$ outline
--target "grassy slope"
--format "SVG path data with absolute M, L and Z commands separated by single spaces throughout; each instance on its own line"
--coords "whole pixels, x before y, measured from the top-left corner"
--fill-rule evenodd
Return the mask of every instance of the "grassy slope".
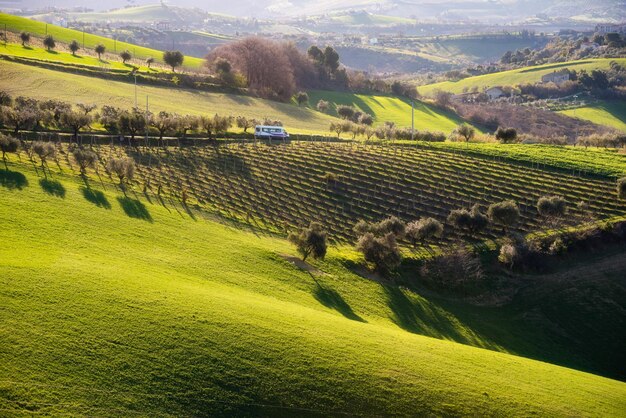
M 616 61 L 622 65 L 626 65 L 626 58 L 616 58 L 614 59 L 593 59 L 554 64 L 549 64 L 533 67 L 529 67 L 467 78 L 456 82 L 447 81 L 418 87 L 418 91 L 424 95 L 432 95 L 434 91 L 438 89 L 458 94 L 463 92 L 464 88 L 472 89 L 474 87 L 478 87 L 479 91 L 492 86 L 513 86 L 526 83 L 534 83 L 541 80 L 542 76 L 559 69 L 566 68 L 579 71 L 584 70 L 590 71 L 594 69 L 607 69 L 612 61 Z
M 320 132 L 326 134 L 330 123 L 334 118 L 315 111 L 287 104 L 245 96 L 203 92 L 141 85 L 137 91 L 141 104 L 145 103 L 145 96 L 149 95 L 150 110 L 154 112 L 165 110 L 186 114 L 230 114 L 261 118 L 266 116 L 282 120 L 288 129 L 304 133 Z M 117 106 L 129 108 L 134 105 L 134 89 L 131 84 L 100 79 L 0 61 L 0 88 L 8 91 L 13 95 L 25 95 L 37 98 L 56 98 L 72 103 L 87 102 L 101 105 L 113 103 Z
M 113 61 L 99 60 L 98 58 L 86 55 L 82 55 L 79 50 L 75 56 L 68 52 L 56 51 L 48 51 L 44 48 L 30 47 L 23 47 L 18 44 L 0 44 L 0 54 L 19 57 L 24 57 L 44 61 L 67 63 L 84 66 L 101 68 L 125 70 L 130 71 L 133 66 L 126 65 L 119 61 Z M 148 67 L 140 67 L 139 70 L 143 72 L 148 71 Z
M 161 20 L 170 21 L 180 20 L 181 16 L 190 15 L 194 15 L 195 11 L 191 9 L 165 7 L 159 4 L 154 4 L 131 7 L 127 7 L 109 11 L 101 12 L 75 13 L 68 14 L 74 19 L 85 22 L 112 21 L 143 23 L 148 23 Z M 211 14 L 222 19 L 235 19 L 234 17 L 221 14 Z
M 381 124 L 387 121 L 393 121 L 400 127 L 411 127 L 411 104 L 403 99 L 381 95 L 367 95 L 326 91 L 309 91 L 310 106 L 314 107 L 321 98 L 332 103 L 355 106 L 362 110 L 374 116 L 376 124 Z M 455 115 L 438 110 L 427 105 L 422 102 L 416 102 L 415 113 L 416 129 L 421 130 L 441 131 L 447 133 L 451 132 L 462 120 Z M 334 107 L 331 107 L 331 114 L 336 115 Z
M 134 411 L 155 415 L 304 413 L 291 407 L 373 414 L 419 414 L 431 410 L 436 414 L 527 415 L 593 415 L 618 416 L 626 407 L 626 384 L 534 361 L 406 333 L 393 324 L 400 313 L 394 291 L 350 275 L 337 281 L 333 274 L 315 279 L 278 258 L 275 253 L 293 253 L 285 242 L 240 231 L 200 219 L 194 221 L 167 202 L 167 208 L 147 203 L 146 212 L 131 209 L 130 214 L 149 213 L 150 221 L 125 216 L 117 200 L 119 195 L 108 185 L 98 207 L 84 199 L 77 180 L 57 175 L 66 191 L 63 199 L 44 193 L 30 167 L 11 166 L 26 174 L 28 185 L 21 190 L 0 188 L 0 219 L 11 219 L 3 226 L 3 245 L 0 249 L 0 365 L 0 408 L 57 414 L 127 415 Z M 419 316 L 425 330 L 438 321 L 449 324 L 441 329 L 475 339 L 479 337 L 425 303 Z
M 43 37 L 47 33 L 51 35 L 58 41 L 66 43 L 76 40 L 82 44 L 83 36 L 83 32 L 65 28 L 21 17 L 3 13 L 0 13 L 0 28 L 6 24 L 8 30 L 17 33 L 24 31 L 30 32 L 33 36 Z M 104 44 L 108 52 L 128 50 L 137 58 L 142 58 L 153 57 L 160 61 L 162 56 L 162 52 L 156 50 L 122 42 L 114 42 L 113 39 L 86 33 L 84 35 L 84 43 L 86 48 L 93 48 L 98 44 Z M 185 66 L 189 68 L 199 68 L 205 63 L 203 59 L 192 57 L 185 57 Z
M 561 111 L 559 112 L 568 116 L 590 121 L 602 125 L 609 126 L 622 131 L 626 132 L 626 103 L 615 101 L 605 101 L 598 104 L 580 108 Z

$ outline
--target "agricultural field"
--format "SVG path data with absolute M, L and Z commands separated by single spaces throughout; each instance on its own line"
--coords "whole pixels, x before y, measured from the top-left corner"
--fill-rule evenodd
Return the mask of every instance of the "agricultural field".
M 93 49 L 97 44 L 103 44 L 109 52 L 118 53 L 122 51 L 127 50 L 131 52 L 135 58 L 144 59 L 151 57 L 162 63 L 162 52 L 156 50 L 122 42 L 119 42 L 112 39 L 61 27 L 34 20 L 8 14 L 0 13 L 0 27 L 6 26 L 7 30 L 18 34 L 23 31 L 29 32 L 34 36 L 43 38 L 47 34 L 52 35 L 58 42 L 69 43 L 74 40 L 76 40 L 87 48 Z M 186 57 L 184 64 L 185 68 L 195 69 L 199 68 L 204 64 L 204 60 L 200 58 L 190 57 Z
M 378 221 L 392 214 L 408 221 L 424 217 L 432 217 L 444 223 L 451 210 L 479 204 L 485 209 L 491 203 L 512 199 L 518 202 L 522 216 L 516 230 L 523 233 L 541 230 L 542 219 L 537 215 L 536 202 L 543 195 L 562 195 L 569 201 L 571 220 L 582 219 L 586 215 L 575 208 L 578 201 L 588 202 L 590 213 L 599 218 L 623 216 L 626 211 L 626 204 L 617 200 L 614 179 L 591 179 L 469 156 L 463 153 L 443 152 L 428 146 L 418 148 L 334 143 L 296 142 L 291 145 L 233 144 L 216 147 L 199 146 L 165 150 L 141 147 L 125 150 L 137 163 L 136 180 L 141 189 L 155 191 L 177 198 L 186 193 L 189 200 L 208 212 L 270 232 L 282 233 L 315 221 L 323 225 L 335 243 L 351 243 L 356 239 L 351 229 L 358 220 Z M 502 228 L 495 226 L 483 232 L 480 239 L 496 239 L 502 236 Z M 459 236 L 448 224 L 443 242 L 453 243 Z M 107 146 L 96 147 L 103 158 L 109 150 Z
M 51 163 L 46 178 L 24 155 L 9 160 L 9 171 L 0 169 L 0 219 L 12 219 L 3 225 L 3 245 L 0 249 L 0 297 L 2 325 L 0 329 L 0 409 L 8 413 L 63 415 L 217 415 L 340 414 L 409 415 L 427 413 L 447 415 L 506 414 L 619 416 L 626 406 L 625 383 L 509 354 L 519 351 L 502 343 L 514 341 L 533 347 L 546 347 L 566 358 L 569 350 L 554 350 L 555 335 L 513 335 L 521 328 L 495 326 L 503 317 L 489 309 L 469 312 L 394 286 L 362 279 L 336 261 L 336 249 L 309 271 L 301 270 L 284 258 L 295 251 L 283 240 L 217 223 L 174 199 L 141 193 L 136 186 L 125 197 L 101 171 L 80 179 L 64 153 L 58 166 Z M 538 331 L 530 322 L 526 329 Z
M 626 58 L 607 58 L 605 59 L 592 59 L 554 64 L 548 64 L 532 67 L 528 67 L 495 73 L 466 78 L 456 82 L 448 81 L 432 84 L 422 86 L 418 86 L 419 93 L 426 96 L 431 96 L 437 90 L 447 91 L 456 94 L 462 93 L 465 89 L 470 90 L 475 87 L 480 91 L 493 86 L 515 86 L 528 83 L 535 83 L 541 80 L 542 76 L 565 68 L 578 71 L 584 70 L 589 71 L 596 69 L 608 69 L 611 62 L 615 61 L 621 65 L 626 65 Z
M 309 107 L 314 108 L 321 98 L 333 104 L 353 106 L 373 116 L 376 124 L 381 124 L 387 121 L 391 121 L 402 127 L 411 127 L 411 103 L 407 100 L 392 96 L 356 94 L 330 91 L 309 91 Z M 451 112 L 447 112 L 436 109 L 420 101 L 415 101 L 415 129 L 449 133 L 464 121 Z M 331 105 L 330 114 L 336 116 L 335 108 Z
M 557 112 L 572 117 L 593 122 L 601 125 L 608 126 L 623 132 L 626 132 L 626 103 L 618 101 L 602 101 L 588 106 L 565 110 Z

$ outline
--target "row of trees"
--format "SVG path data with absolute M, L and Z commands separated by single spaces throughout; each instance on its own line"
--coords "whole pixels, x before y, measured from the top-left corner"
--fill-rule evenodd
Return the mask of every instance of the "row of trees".
M 176 68 L 182 66 L 184 59 L 184 55 L 179 51 L 164 51 L 162 57 L 164 62 L 171 67 L 174 73 Z M 42 41 L 44 46 L 49 52 L 53 50 L 57 47 L 57 40 L 51 35 L 46 35 Z M 81 44 L 76 40 L 72 40 L 67 46 L 71 52 L 75 57 L 77 52 L 81 49 Z M 31 43 L 31 34 L 24 31 L 20 33 L 20 39 L 24 48 Z M 128 63 L 133 57 L 130 51 L 124 50 L 119 53 L 119 56 L 124 64 Z M 98 55 L 98 59 L 102 60 L 102 55 L 106 53 L 106 46 L 103 44 L 98 44 L 94 48 L 94 52 Z M 154 57 L 149 57 L 144 60 L 149 69 L 155 61 Z
M 52 99 L 41 101 L 20 96 L 14 99 L 7 93 L 0 91 L 0 127 L 12 129 L 15 135 L 21 130 L 30 129 L 34 130 L 49 129 L 56 129 L 71 132 L 76 139 L 81 130 L 88 129 L 97 121 L 109 134 L 120 134 L 128 136 L 133 140 L 137 135 L 142 135 L 147 131 L 151 134 L 156 134 L 161 138 L 172 135 L 185 136 L 191 132 L 204 132 L 211 138 L 226 132 L 235 125 L 246 132 L 258 124 L 275 126 L 282 125 L 281 121 L 269 118 L 255 118 L 212 115 L 201 116 L 183 115 L 164 111 L 154 114 L 137 109 L 126 110 L 106 105 L 98 111 L 96 106 L 91 104 L 78 104 L 74 106 L 66 102 Z

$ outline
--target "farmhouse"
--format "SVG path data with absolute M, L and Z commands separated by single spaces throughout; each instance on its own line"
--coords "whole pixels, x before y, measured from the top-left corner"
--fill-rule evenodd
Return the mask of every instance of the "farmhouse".
M 501 97 L 505 94 L 503 90 L 499 87 L 492 87 L 486 90 L 485 89 L 485 93 L 489 98 L 489 100 L 494 100 Z
M 567 81 L 569 81 L 570 77 L 569 71 L 567 70 L 562 70 L 560 71 L 555 71 L 551 73 L 544 75 L 541 79 L 542 83 L 547 83 L 552 82 L 556 84 L 561 84 Z

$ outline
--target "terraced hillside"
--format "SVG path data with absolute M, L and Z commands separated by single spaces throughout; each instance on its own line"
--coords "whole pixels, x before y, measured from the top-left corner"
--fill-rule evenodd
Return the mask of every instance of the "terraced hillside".
M 417 335 L 406 330 L 504 351 L 497 341 L 520 328 L 497 326 L 490 339 L 488 327 L 471 327 L 458 310 L 439 305 L 404 289 L 362 279 L 335 262 L 332 248 L 328 260 L 316 266 L 328 273 L 302 271 L 280 256 L 295 254 L 285 241 L 249 233 L 204 219 L 201 213 L 188 211 L 171 201 L 152 203 L 131 191 L 126 197 L 102 175 L 102 181 L 90 170 L 86 181 L 72 174 L 61 161 L 60 169 L 53 163 L 46 178 L 22 155 L 21 161 L 11 156 L 8 171 L 0 169 L 0 217 L 3 221 L 0 260 L 0 404 L 1 415 L 121 416 L 380 415 L 480 415 L 619 416 L 626 407 L 626 384 L 617 381 L 516 356 Z M 548 347 L 556 337 L 547 332 L 545 340 L 533 340 L 536 348 Z M 529 340 L 519 335 L 520 347 Z M 567 356 L 568 349 L 552 351 Z
M 408 221 L 424 216 L 431 216 L 444 222 L 452 209 L 467 208 L 479 203 L 484 209 L 492 203 L 512 198 L 519 203 L 522 216 L 517 231 L 526 232 L 539 230 L 541 222 L 536 213 L 536 203 L 539 197 L 546 195 L 563 195 L 570 204 L 570 220 L 583 215 L 575 207 L 580 200 L 589 203 L 591 212 L 601 218 L 626 215 L 626 202 L 617 200 L 614 179 L 590 179 L 445 151 L 423 146 L 418 148 L 332 143 L 297 142 L 288 145 L 242 144 L 172 148 L 127 148 L 100 146 L 98 152 L 102 161 L 119 153 L 130 155 L 138 164 L 137 186 L 149 194 L 161 193 L 180 198 L 185 193 L 193 203 L 226 217 L 274 231 L 283 231 L 315 220 L 326 226 L 336 241 L 352 240 L 352 228 L 357 219 L 379 220 L 390 215 L 396 215 Z M 491 238 L 502 235 L 501 227 L 494 227 L 482 237 Z M 454 239 L 455 234 L 448 228 L 448 239 Z

